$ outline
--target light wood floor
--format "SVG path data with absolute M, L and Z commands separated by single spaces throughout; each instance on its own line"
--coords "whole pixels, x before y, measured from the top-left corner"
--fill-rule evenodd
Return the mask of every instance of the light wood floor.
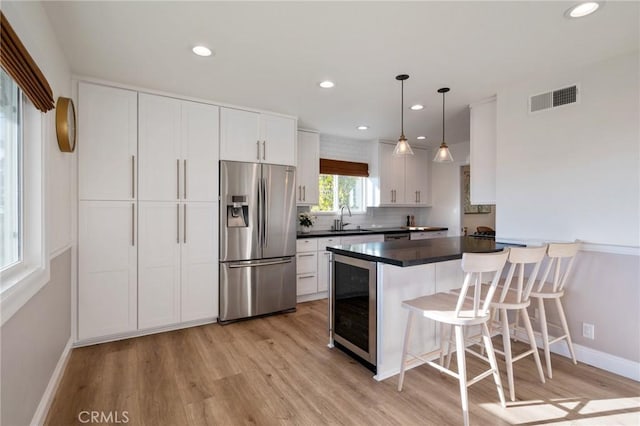
M 82 411 L 118 412 L 127 411 L 128 425 L 265 425 L 288 424 L 312 425 L 333 424 L 380 425 L 456 425 L 462 422 L 457 381 L 425 365 L 407 372 L 403 393 L 397 391 L 397 376 L 381 382 L 374 381 L 370 372 L 337 349 L 326 348 L 326 300 L 298 305 L 297 313 L 262 318 L 223 326 L 215 324 L 122 341 L 74 349 L 47 419 L 49 426 L 80 424 L 78 417 Z M 496 390 L 490 377 L 472 386 L 469 391 L 471 423 L 478 425 L 520 424 L 524 425 L 560 423 L 582 425 L 640 424 L 640 384 L 636 382 L 581 364 L 575 366 L 564 357 L 554 356 L 554 378 L 544 385 L 540 383 L 531 357 L 516 363 L 516 401 L 503 410 L 497 402 Z M 479 366 L 476 362 L 469 361 L 470 374 Z

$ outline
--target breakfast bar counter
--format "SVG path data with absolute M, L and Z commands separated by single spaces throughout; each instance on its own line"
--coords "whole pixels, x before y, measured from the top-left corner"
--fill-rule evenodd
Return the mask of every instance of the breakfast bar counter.
M 332 275 L 330 297 L 330 346 L 336 346 L 358 359 L 375 373 L 375 380 L 383 380 L 399 373 L 402 349 L 402 340 L 408 312 L 402 308 L 402 301 L 461 287 L 464 275 L 461 268 L 461 259 L 464 252 L 486 253 L 499 251 L 509 246 L 489 239 L 480 239 L 469 237 L 448 237 L 423 240 L 411 240 L 345 245 L 326 248 L 332 253 L 331 271 Z M 435 349 L 439 332 L 432 321 L 419 321 L 413 327 L 412 352 L 425 353 Z

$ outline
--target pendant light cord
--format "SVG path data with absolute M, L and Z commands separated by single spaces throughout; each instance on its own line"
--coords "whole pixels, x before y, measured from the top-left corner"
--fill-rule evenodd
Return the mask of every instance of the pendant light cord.
M 403 107 L 404 101 L 403 102 L 404 84 L 404 80 L 401 80 L 401 134 L 404 138 L 403 119 L 403 111 L 404 111 Z
M 443 92 L 443 101 L 442 118 L 443 116 L 442 123 L 443 130 L 442 139 L 442 143 L 445 143 L 445 92 Z

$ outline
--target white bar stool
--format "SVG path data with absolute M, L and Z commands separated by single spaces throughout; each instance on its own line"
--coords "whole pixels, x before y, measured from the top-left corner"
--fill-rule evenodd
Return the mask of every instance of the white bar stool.
M 405 332 L 398 390 L 402 390 L 406 367 L 416 359 L 420 360 L 442 372 L 458 379 L 459 383 L 464 422 L 465 426 L 469 425 L 468 400 L 467 387 L 489 376 L 493 375 L 501 405 L 506 406 L 496 359 L 487 324 L 490 317 L 489 310 L 491 300 L 495 292 L 509 253 L 509 250 L 496 253 L 464 253 L 462 259 L 462 269 L 466 274 L 460 295 L 449 293 L 439 293 L 429 296 L 425 296 L 403 302 L 402 307 L 409 309 L 409 313 Z M 408 348 L 412 323 L 417 315 L 439 322 L 441 327 L 440 349 L 426 354 L 413 354 L 408 352 Z M 482 329 L 482 334 L 487 353 L 487 358 L 465 347 L 464 327 L 480 325 Z M 453 371 L 443 365 L 445 351 L 445 341 L 449 347 L 443 332 L 446 325 L 455 330 L 455 337 L 458 371 Z M 468 381 L 466 372 L 466 351 L 488 362 L 491 368 Z M 493 274 L 493 279 L 482 304 L 480 298 L 482 277 L 483 273 Z M 430 361 L 429 356 L 440 354 L 440 364 Z M 473 299 L 467 299 L 467 293 L 471 286 L 474 290 Z
M 530 304 L 530 295 L 535 283 L 541 265 L 547 251 L 547 245 L 539 247 L 511 247 L 508 259 L 510 265 L 506 279 L 500 282 L 501 286 L 497 288 L 499 293 L 497 299 L 490 306 L 492 311 L 499 313 L 499 320 L 498 324 L 503 341 L 503 351 L 496 349 L 495 352 L 502 354 L 505 358 L 509 387 L 510 399 L 515 402 L 515 392 L 513 368 L 513 364 L 529 355 L 533 355 L 541 382 L 545 383 L 544 375 L 532 326 L 528 315 L 527 308 Z M 508 316 L 508 311 L 515 311 L 517 322 L 518 314 L 522 318 L 531 348 L 515 356 L 512 355 L 510 328 Z M 525 287 L 524 282 L 525 269 L 527 265 L 533 266 Z M 482 286 L 485 294 L 487 286 Z M 489 328 L 494 324 L 491 320 Z
M 564 288 L 573 266 L 575 257 L 580 247 L 580 243 L 551 243 L 548 247 L 547 254 L 548 262 L 544 273 L 536 288 L 535 287 L 531 293 L 530 297 L 538 301 L 539 321 L 543 343 L 548 377 L 552 379 L 552 372 L 550 352 L 550 345 L 565 339 L 574 364 L 578 364 L 573 347 L 567 322 L 561 300 L 564 294 Z M 548 331 L 548 325 L 554 325 L 547 322 L 544 300 L 554 300 L 561 323 L 561 327 L 564 334 L 551 340 Z M 554 274 L 551 283 L 546 281 L 552 269 L 554 269 Z M 563 269 L 562 262 L 568 262 L 567 266 Z

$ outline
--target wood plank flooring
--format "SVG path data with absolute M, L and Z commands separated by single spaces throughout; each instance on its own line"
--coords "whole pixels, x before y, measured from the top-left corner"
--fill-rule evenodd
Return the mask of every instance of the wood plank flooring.
M 341 425 L 455 425 L 463 423 L 457 381 L 425 365 L 407 372 L 403 392 L 397 392 L 397 376 L 381 382 L 373 381 L 371 372 L 338 350 L 326 348 L 327 301 L 298 304 L 298 312 L 236 323 L 225 326 L 215 324 L 116 342 L 74 349 L 46 421 L 48 425 L 86 424 L 87 414 L 79 420 L 80 412 L 95 411 L 118 416 L 122 423 L 124 410 L 130 425 Z M 469 393 L 471 423 L 478 425 L 590 424 L 597 425 L 640 425 L 640 383 L 581 364 L 574 366 L 567 358 L 553 356 L 554 377 L 544 385 L 540 383 L 531 356 L 515 364 L 516 402 L 508 402 L 506 410 L 500 407 L 494 385 L 490 378 L 472 386 Z M 483 367 L 468 356 L 470 374 Z

